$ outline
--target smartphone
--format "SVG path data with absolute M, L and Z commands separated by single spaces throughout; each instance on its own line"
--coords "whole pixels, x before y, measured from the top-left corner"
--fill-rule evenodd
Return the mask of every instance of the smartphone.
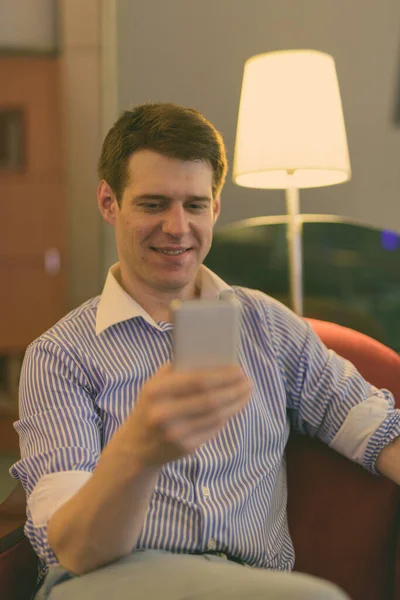
M 227 366 L 237 364 L 237 354 L 240 332 L 240 303 L 229 296 L 227 299 L 201 299 L 184 301 L 174 300 L 171 305 L 172 321 L 174 326 L 173 335 L 173 366 L 175 370 L 180 371 L 191 369 Z

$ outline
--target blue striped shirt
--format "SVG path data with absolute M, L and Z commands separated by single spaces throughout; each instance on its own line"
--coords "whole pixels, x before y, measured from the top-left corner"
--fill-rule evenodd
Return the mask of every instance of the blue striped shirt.
M 252 396 L 245 409 L 230 420 L 214 438 L 200 447 L 191 455 L 167 464 L 161 469 L 138 540 L 132 540 L 132 547 L 169 550 L 173 552 L 218 550 L 233 555 L 254 566 L 283 570 L 292 569 L 294 562 L 294 552 L 288 529 L 286 510 L 287 491 L 284 453 L 290 427 L 317 437 L 374 472 L 375 459 L 382 448 L 400 434 L 400 411 L 395 410 L 391 393 L 370 386 L 351 364 L 326 349 L 309 325 L 278 302 L 258 291 L 234 287 L 234 293 L 242 308 L 242 327 L 238 360 L 253 384 Z M 20 380 L 20 419 L 15 425 L 20 436 L 21 458 L 9 471 L 22 482 L 28 497 L 26 533 L 41 560 L 42 572 L 58 562 L 48 543 L 47 524 L 49 516 L 91 476 L 103 448 L 132 411 L 141 388 L 160 366 L 171 359 L 172 325 L 166 321 L 157 323 L 123 291 L 118 282 L 118 265 L 110 270 L 103 293 L 74 310 L 28 347 Z M 202 295 L 216 295 L 227 285 L 202 266 Z M 363 419 L 353 417 L 361 407 L 372 403 L 376 406 L 374 422 L 363 429 Z

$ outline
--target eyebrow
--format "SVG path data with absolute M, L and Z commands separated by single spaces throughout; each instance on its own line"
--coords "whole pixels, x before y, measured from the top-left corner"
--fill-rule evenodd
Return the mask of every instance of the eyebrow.
M 133 198 L 133 201 L 148 200 L 156 200 L 171 201 L 174 199 L 170 196 L 159 194 L 143 194 Z M 207 202 L 210 203 L 211 202 L 211 198 L 207 196 L 190 195 L 192 196 L 187 197 L 186 200 L 187 201 Z

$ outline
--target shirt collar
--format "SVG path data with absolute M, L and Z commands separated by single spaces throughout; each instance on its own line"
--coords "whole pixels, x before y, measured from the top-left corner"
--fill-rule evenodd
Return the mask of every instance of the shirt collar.
M 108 328 L 121 322 L 137 317 L 141 317 L 157 329 L 161 329 L 148 313 L 124 290 L 120 282 L 120 268 L 119 263 L 115 263 L 109 270 L 97 309 L 96 324 L 96 335 L 98 335 Z M 220 293 L 232 289 L 230 286 L 204 265 L 200 265 L 196 280 L 196 284 L 200 292 L 200 298 L 205 299 L 219 298 Z

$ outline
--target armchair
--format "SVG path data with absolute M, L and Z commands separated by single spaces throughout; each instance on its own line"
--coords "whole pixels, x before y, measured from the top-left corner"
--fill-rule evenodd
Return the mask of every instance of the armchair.
M 289 526 L 296 552 L 296 570 L 313 574 L 334 582 L 346 590 L 353 600 L 400 600 L 400 517 L 399 488 L 385 478 L 375 477 L 315 440 L 292 433 L 288 442 L 287 457 L 289 494 L 288 511 Z M 25 519 L 25 497 L 22 487 L 18 484 L 10 496 L 0 507 L 0 597 L 9 600 L 30 600 L 35 588 L 37 559 L 28 541 L 22 533 Z M 361 373 L 375 386 L 389 388 L 393 393 L 400 408 L 400 356 L 376 340 L 350 329 L 331 323 L 310 319 L 311 325 L 327 346 L 352 361 Z
M 399 488 L 388 479 L 372 475 L 316 440 L 291 432 L 287 448 L 288 488 L 288 513 L 289 527 L 296 552 L 296 570 L 314 574 L 336 583 L 349 593 L 352 600 L 400 600 L 400 515 Z M 308 319 L 313 328 L 327 346 L 351 361 L 365 378 L 377 387 L 390 389 L 395 396 L 397 407 L 400 407 L 400 356 L 386 346 L 367 336 L 346 327 L 323 321 Z

